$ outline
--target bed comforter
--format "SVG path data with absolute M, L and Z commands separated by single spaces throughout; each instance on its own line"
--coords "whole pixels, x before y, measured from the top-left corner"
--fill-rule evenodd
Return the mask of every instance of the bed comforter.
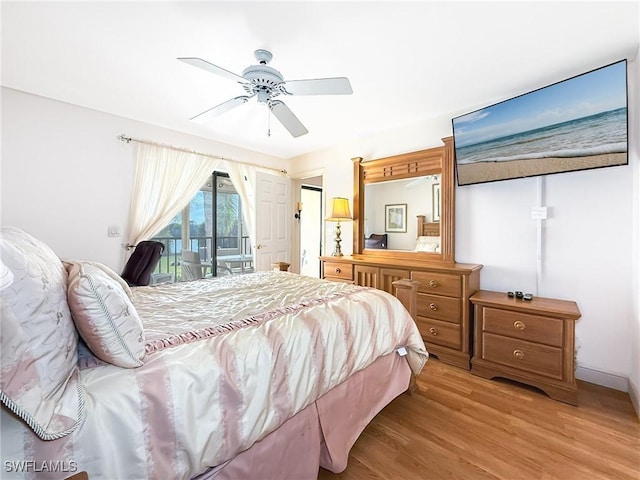
M 412 317 L 395 297 L 380 290 L 320 280 L 285 272 L 261 272 L 247 275 L 133 289 L 133 303 L 144 324 L 146 349 L 143 367 L 128 369 L 103 363 L 85 349 L 80 354 L 81 383 L 85 391 L 86 418 L 73 434 L 50 442 L 39 441 L 23 424 L 2 411 L 3 459 L 52 459 L 79 471 L 86 470 L 91 479 L 188 479 L 234 457 L 280 426 L 285 421 L 379 357 L 405 346 L 410 369 L 419 374 L 429 356 Z M 48 478 L 64 478 L 71 474 L 57 472 Z M 39 472 L 37 479 L 48 477 Z

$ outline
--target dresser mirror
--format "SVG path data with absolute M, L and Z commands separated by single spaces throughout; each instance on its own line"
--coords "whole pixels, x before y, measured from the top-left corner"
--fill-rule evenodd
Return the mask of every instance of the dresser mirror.
M 439 188 L 441 180 L 441 174 L 435 174 L 406 179 L 371 183 L 364 185 L 364 228 L 365 248 L 372 248 L 407 251 L 413 251 L 418 250 L 434 252 L 440 251 L 439 217 L 440 205 L 440 195 Z M 424 230 L 420 234 L 418 216 L 422 217 L 422 223 L 432 223 L 430 235 L 426 236 Z M 384 241 L 377 241 L 382 237 Z
M 370 161 L 359 157 L 354 159 L 354 246 L 353 255 L 422 262 L 454 262 L 455 189 L 452 138 L 443 138 L 444 146 Z

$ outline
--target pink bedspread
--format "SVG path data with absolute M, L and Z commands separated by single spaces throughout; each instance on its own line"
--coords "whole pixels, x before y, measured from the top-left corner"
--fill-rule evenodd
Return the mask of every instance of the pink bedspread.
M 81 359 L 81 380 L 86 392 L 86 421 L 71 435 L 48 443 L 39 440 L 14 417 L 2 410 L 2 458 L 6 460 L 62 461 L 80 471 L 87 470 L 91 479 L 188 479 L 226 461 L 278 428 L 282 423 L 357 372 L 403 345 L 408 350 L 407 360 L 414 373 L 419 373 L 427 359 L 427 353 L 414 321 L 396 298 L 379 290 L 323 281 L 286 272 L 263 272 L 247 275 L 172 285 L 134 288 L 133 302 L 145 326 L 147 353 L 142 367 L 125 369 L 105 364 L 86 354 Z M 39 473 L 32 478 L 65 478 L 70 472 Z M 31 475 L 3 472 L 3 478 L 23 478 Z

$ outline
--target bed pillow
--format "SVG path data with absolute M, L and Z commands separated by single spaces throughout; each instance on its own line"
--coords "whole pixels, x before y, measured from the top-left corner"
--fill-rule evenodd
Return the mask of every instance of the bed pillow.
M 79 381 L 77 361 L 77 347 L 78 337 L 67 303 L 67 273 L 61 261 L 47 245 L 16 227 L 2 226 L 0 230 L 0 253 L 2 261 L 14 279 L 0 290 L 1 319 L 0 338 L 0 399 L 5 406 L 20 418 L 43 440 L 52 440 L 63 437 L 74 431 L 84 418 L 84 390 Z
M 439 252 L 439 247 L 440 237 L 419 236 L 416 243 L 415 252 L 430 252 L 432 253 Z
M 100 266 L 87 262 L 72 263 L 69 271 L 68 302 L 76 327 L 86 344 L 97 357 L 104 361 L 121 367 L 134 368 L 142 365 L 145 352 L 144 333 L 141 321 L 127 294 L 119 282 L 115 280 Z
M 127 282 L 119 275 L 111 269 L 102 263 L 91 261 L 83 260 L 79 260 L 67 259 L 63 261 L 68 273 L 70 271 L 74 264 L 81 264 L 93 266 L 101 270 L 108 276 L 120 285 L 130 299 L 132 298 L 132 292 L 131 288 Z

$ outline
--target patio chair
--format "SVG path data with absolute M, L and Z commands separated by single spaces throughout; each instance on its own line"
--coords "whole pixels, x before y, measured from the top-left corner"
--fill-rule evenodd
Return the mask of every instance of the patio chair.
M 181 254 L 182 258 L 181 262 L 182 272 L 182 281 L 188 281 L 201 279 L 208 275 L 205 274 L 207 268 L 211 265 L 201 263 L 200 252 L 189 251 L 183 250 Z

